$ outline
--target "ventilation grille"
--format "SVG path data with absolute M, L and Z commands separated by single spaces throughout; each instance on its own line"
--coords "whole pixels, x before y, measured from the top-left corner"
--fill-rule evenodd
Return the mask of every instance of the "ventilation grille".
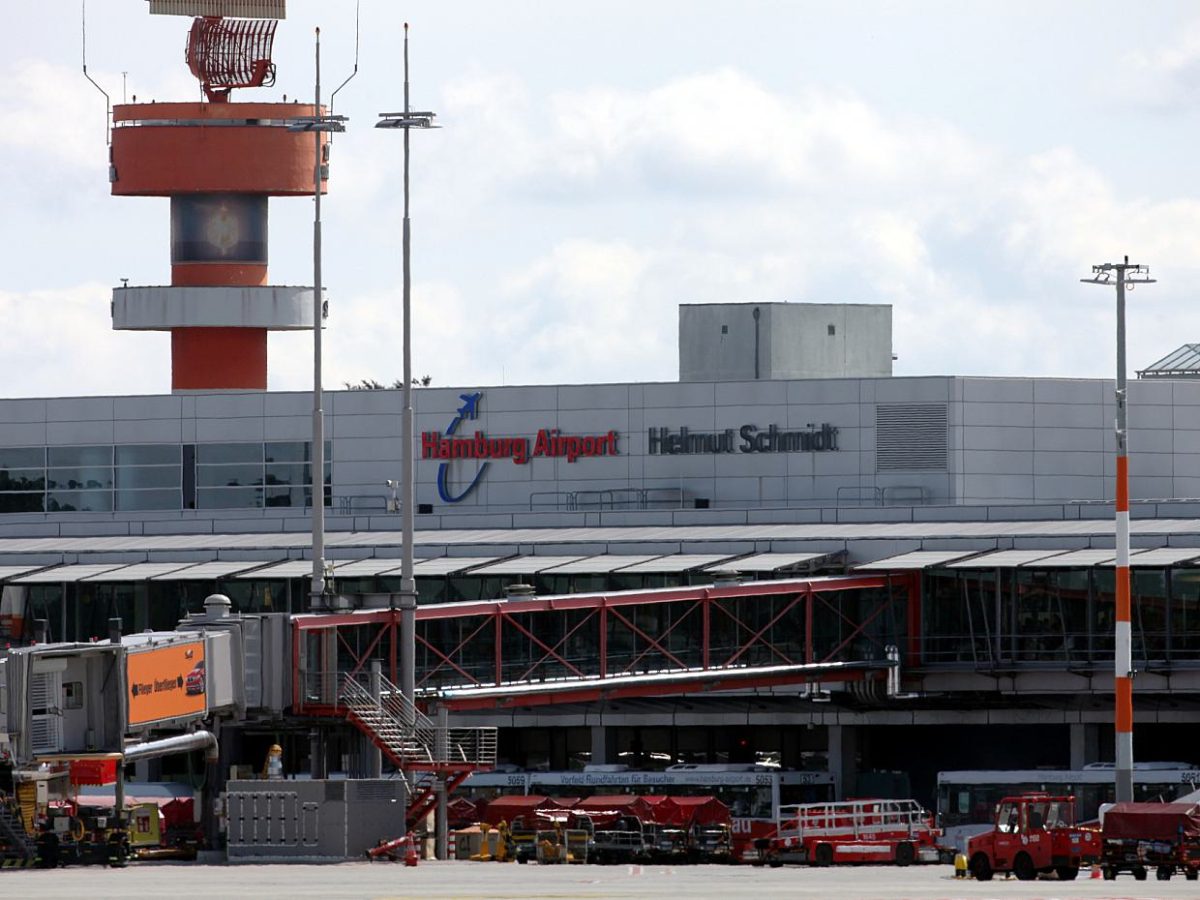
M 30 719 L 30 749 L 33 754 L 47 754 L 60 752 L 63 748 L 62 716 L 55 714 L 45 715 L 33 714 Z
M 927 470 L 945 470 L 947 466 L 947 404 L 930 403 L 926 404 L 900 404 L 878 405 L 876 409 L 876 472 Z
M 397 799 L 403 799 L 403 794 L 398 789 L 402 783 L 398 781 L 354 780 L 348 782 L 347 802 L 384 802 Z

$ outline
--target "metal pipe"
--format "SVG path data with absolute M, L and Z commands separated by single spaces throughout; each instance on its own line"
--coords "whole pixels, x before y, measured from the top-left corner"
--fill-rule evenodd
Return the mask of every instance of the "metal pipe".
M 754 380 L 760 380 L 760 317 L 761 313 L 760 308 L 756 306 L 752 312 L 754 323 Z
M 111 132 L 110 125 L 112 105 L 110 96 L 95 80 L 88 72 L 86 60 L 86 0 L 81 3 L 82 61 L 82 70 L 85 77 L 104 97 L 106 102 L 105 124 L 106 138 L 106 145 L 111 145 Z M 112 168 L 112 157 L 110 149 L 109 159 L 110 167 L 110 181 L 115 180 Z
M 216 736 L 208 731 L 199 731 L 136 744 L 125 748 L 123 752 L 123 764 L 196 750 L 215 750 L 218 745 Z

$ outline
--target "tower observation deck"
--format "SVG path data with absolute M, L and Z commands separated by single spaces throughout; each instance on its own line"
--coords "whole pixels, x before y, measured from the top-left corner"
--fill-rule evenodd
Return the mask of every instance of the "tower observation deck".
M 170 197 L 171 284 L 166 286 L 127 286 L 113 289 L 113 329 L 171 331 L 173 391 L 264 390 L 267 385 L 267 331 L 313 328 L 313 287 L 268 284 L 268 197 L 312 196 L 315 188 L 314 136 L 288 128 L 296 119 L 325 113 L 311 104 L 231 102 L 231 89 L 271 85 L 275 69 L 270 57 L 276 23 L 284 14 L 284 0 L 151 0 L 151 12 L 196 16 L 188 36 L 188 66 L 201 82 L 208 102 L 122 103 L 113 110 L 111 189 L 114 195 Z M 327 160 L 327 137 L 321 137 L 322 164 Z M 327 168 L 321 168 L 321 191 L 326 190 Z

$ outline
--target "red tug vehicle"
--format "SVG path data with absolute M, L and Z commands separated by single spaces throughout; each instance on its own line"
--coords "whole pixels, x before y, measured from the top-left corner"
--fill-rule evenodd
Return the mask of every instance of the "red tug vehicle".
M 1071 796 L 1053 796 L 1043 793 L 1028 793 L 1017 796 L 1007 797 L 998 805 L 994 830 L 971 837 L 967 847 L 968 868 L 977 881 L 989 881 L 995 873 L 1014 873 L 1019 880 L 1033 880 L 1040 874 L 1053 872 L 1062 880 L 1075 880 L 1081 865 L 1093 862 L 1101 856 L 1100 834 L 1095 830 L 1078 826 L 1075 822 L 1075 798 Z

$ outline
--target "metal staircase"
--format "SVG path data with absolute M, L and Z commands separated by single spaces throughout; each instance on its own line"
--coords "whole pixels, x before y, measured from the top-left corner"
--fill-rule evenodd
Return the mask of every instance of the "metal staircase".
M 5 865 L 11 865 L 13 861 L 29 862 L 35 859 L 37 855 L 36 844 L 26 831 L 21 814 L 14 801 L 7 797 L 0 795 L 0 860 Z
M 408 809 L 406 814 L 408 826 L 413 827 L 419 823 L 435 808 L 438 798 L 438 776 L 431 772 L 416 773 L 418 774 L 409 785 L 411 793 Z M 445 773 L 446 787 L 447 793 L 452 793 L 455 788 L 468 778 L 473 770 L 469 769 L 461 769 Z
M 339 692 L 339 705 L 345 709 L 347 719 L 375 744 L 409 782 L 410 798 L 406 818 L 410 827 L 423 818 L 436 806 L 439 782 L 445 781 L 447 791 L 451 791 L 475 771 L 492 768 L 496 760 L 498 730 L 494 727 L 457 727 L 439 726 L 425 715 L 388 679 L 379 675 L 378 696 L 360 681 L 348 674 L 343 677 Z
M 377 746 L 398 769 L 406 771 L 422 770 L 446 773 L 493 768 L 496 760 L 497 732 L 496 727 L 457 727 L 439 726 L 424 714 L 387 678 L 380 676 L 380 693 L 378 698 L 358 680 L 347 675 L 342 680 L 339 701 L 346 711 L 347 718 Z

